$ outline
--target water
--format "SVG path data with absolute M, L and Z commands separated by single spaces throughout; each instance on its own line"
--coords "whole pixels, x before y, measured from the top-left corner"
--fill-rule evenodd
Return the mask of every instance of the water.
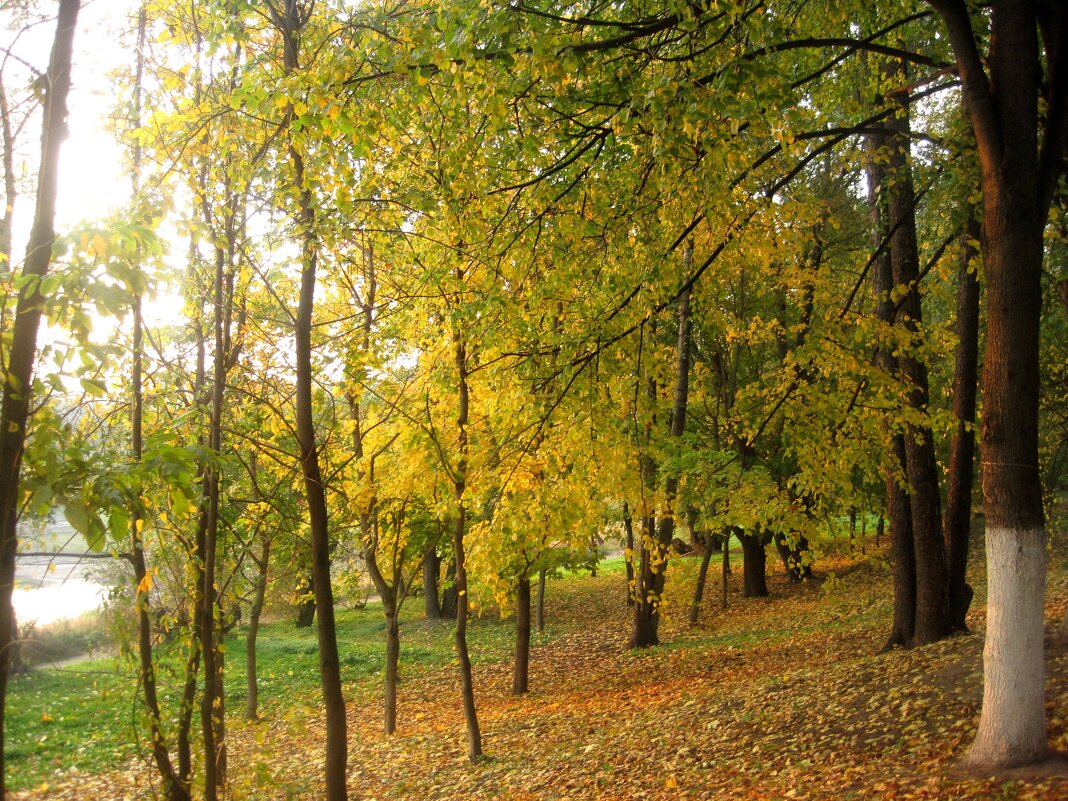
M 80 558 L 78 554 L 85 550 L 84 541 L 66 522 L 48 524 L 43 533 L 31 533 L 32 544 L 22 550 L 33 550 L 67 552 L 60 557 L 18 556 L 16 564 L 16 582 L 12 597 L 19 625 L 35 621 L 39 625 L 45 625 L 59 620 L 73 618 L 99 607 L 107 591 L 87 574 L 92 560 Z

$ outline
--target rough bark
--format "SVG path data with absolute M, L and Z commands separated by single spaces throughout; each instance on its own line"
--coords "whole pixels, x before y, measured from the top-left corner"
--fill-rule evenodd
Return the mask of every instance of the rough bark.
M 513 676 L 512 695 L 524 695 L 528 690 L 528 674 L 531 628 L 531 590 L 529 578 L 525 575 L 517 581 L 516 608 L 516 645 Z
M 40 281 L 49 272 L 55 239 L 54 222 L 58 185 L 60 147 L 67 134 L 67 99 L 71 83 L 71 60 L 75 27 L 80 6 L 79 0 L 60 0 L 56 31 L 44 83 L 43 122 L 36 204 L 22 276 L 37 278 L 23 284 L 20 290 L 8 345 L 0 413 L 0 570 L 0 799 L 4 794 L 5 761 L 3 749 L 7 682 L 15 625 L 15 617 L 11 599 L 14 582 L 17 541 L 19 481 L 30 406 L 30 390 L 34 367 L 38 329 L 45 301 L 40 292 Z
M 738 534 L 743 550 L 743 597 L 767 597 L 769 593 L 766 581 L 766 540 L 764 536 L 758 533 L 743 533 Z
M 915 219 L 916 201 L 908 155 L 910 127 L 907 107 L 908 93 L 898 93 L 900 108 L 890 126 L 894 132 L 889 141 L 889 180 L 886 186 L 891 234 L 890 240 L 891 268 L 896 292 L 903 293 L 897 303 L 896 324 L 912 334 L 911 346 L 901 350 L 898 361 L 901 374 L 907 385 L 907 404 L 919 418 L 928 413 L 929 391 L 926 365 L 914 350 L 922 343 L 922 310 L 918 284 L 920 272 Z M 933 435 L 929 424 L 907 423 L 904 438 L 916 574 L 916 613 L 914 639 L 917 645 L 932 642 L 948 635 L 948 575 L 942 530 L 941 503 Z M 903 68 L 898 74 L 906 79 Z
M 997 0 L 981 11 L 990 24 L 989 49 L 981 54 L 967 5 L 955 0 L 931 0 L 945 24 L 955 55 L 967 110 L 975 137 L 982 179 L 981 249 L 987 292 L 987 336 L 982 378 L 983 414 L 981 430 L 988 586 L 988 615 L 984 653 L 984 698 L 978 732 L 965 761 L 972 768 L 986 770 L 1033 763 L 1047 756 L 1043 636 L 1043 600 L 1045 577 L 1045 533 L 1038 460 L 1039 358 L 1043 232 L 1056 185 L 1064 173 L 1065 152 L 1068 147 L 1068 51 L 1068 17 L 1062 4 L 1019 3 Z M 1048 75 L 1043 76 L 1038 34 L 1041 23 Z M 1046 110 L 1040 122 L 1039 99 L 1045 91 Z
M 977 394 L 980 288 L 973 262 L 977 254 L 973 243 L 978 241 L 980 234 L 978 221 L 973 219 L 966 230 L 957 275 L 957 343 L 955 355 L 953 390 L 953 410 L 955 425 L 949 456 L 944 533 L 948 567 L 949 595 L 949 623 L 952 631 L 967 631 L 966 616 L 974 593 L 966 579 L 970 534 L 974 472 L 976 401 Z
M 916 612 L 916 573 L 911 511 L 908 494 L 904 486 L 906 457 L 903 433 L 894 430 L 890 420 L 885 420 L 884 425 L 890 445 L 890 461 L 885 474 L 885 501 L 890 524 L 891 552 L 894 580 L 894 612 L 893 621 L 884 650 L 897 645 L 908 647 L 913 644 Z M 894 283 L 889 249 L 884 246 L 889 237 L 890 229 L 886 201 L 887 170 L 881 154 L 888 144 L 886 135 L 869 135 L 866 144 L 868 151 L 866 163 L 872 244 L 876 251 L 872 267 L 872 290 L 876 300 L 876 318 L 887 327 L 895 323 L 896 315 L 891 293 Z M 898 373 L 898 360 L 888 342 L 880 342 L 874 357 L 875 363 L 887 376 L 896 377 Z

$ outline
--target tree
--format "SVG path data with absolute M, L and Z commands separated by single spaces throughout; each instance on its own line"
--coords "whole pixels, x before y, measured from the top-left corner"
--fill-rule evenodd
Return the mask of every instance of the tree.
M 1068 137 L 1068 14 L 1059 2 L 1016 3 L 998 0 L 980 15 L 961 0 L 929 0 L 942 19 L 954 51 L 965 104 L 975 138 L 982 179 L 981 251 L 987 295 L 987 327 L 983 374 L 982 449 L 988 583 L 988 616 L 984 654 L 984 697 L 979 729 L 964 762 L 975 769 L 1001 768 L 1041 761 L 1049 752 L 1046 732 L 1043 601 L 1046 567 L 1044 519 L 1038 465 L 1039 333 L 1044 230 L 1055 189 L 1063 174 Z M 980 38 L 989 23 L 989 37 Z
M 316 229 L 316 210 L 297 133 L 293 128 L 294 106 L 290 101 L 286 107 L 290 185 L 297 196 L 295 215 L 299 238 L 301 275 L 298 306 L 293 323 L 296 365 L 295 386 L 296 396 L 295 425 L 308 508 L 311 540 L 313 586 L 316 602 L 320 668 L 326 717 L 325 770 L 327 801 L 346 800 L 347 726 L 341 681 L 330 564 L 329 523 L 324 482 L 320 466 L 312 400 L 312 335 L 316 276 L 319 256 Z M 286 0 L 267 4 L 274 24 L 282 38 L 284 72 L 292 75 L 300 69 L 301 32 L 311 17 L 312 5 Z
M 14 319 L 9 333 L 5 331 L 3 398 L 0 414 L 0 799 L 4 794 L 3 730 L 7 683 L 15 626 L 15 618 L 11 598 L 14 581 L 20 494 L 19 477 L 27 433 L 38 330 L 44 302 L 42 283 L 49 271 L 55 239 L 54 221 L 58 187 L 60 147 L 67 134 L 67 99 L 71 84 L 71 62 L 74 33 L 80 7 L 80 0 L 60 0 L 56 29 L 48 68 L 44 76 L 43 118 L 36 204 Z

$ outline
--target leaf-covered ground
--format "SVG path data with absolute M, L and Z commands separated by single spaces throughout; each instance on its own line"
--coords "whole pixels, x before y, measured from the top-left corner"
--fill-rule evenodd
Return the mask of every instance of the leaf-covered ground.
M 358 799 L 868 799 L 1068 799 L 1068 773 L 1053 770 L 988 777 L 967 776 L 955 766 L 974 734 L 980 705 L 983 610 L 978 604 L 969 619 L 976 633 L 922 648 L 880 654 L 891 611 L 889 571 L 875 563 L 820 562 L 820 576 L 836 571 L 835 579 L 791 587 L 773 571 L 770 599 L 742 599 L 737 592 L 740 568 L 734 573 L 729 610 L 719 610 L 718 580 L 712 580 L 699 627 L 687 627 L 684 618 L 696 560 L 678 559 L 669 578 L 672 602 L 662 631 L 666 646 L 638 653 L 625 651 L 629 615 L 622 603 L 625 580 L 619 570 L 551 583 L 548 606 L 552 629 L 531 654 L 531 694 L 519 699 L 510 696 L 510 663 L 497 660 L 476 664 L 475 679 L 487 760 L 473 766 L 466 758 L 456 670 L 449 667 L 410 671 L 400 696 L 400 734 L 390 738 L 380 733 L 381 705 L 377 683 L 363 681 L 350 688 L 350 798 Z M 318 710 L 297 704 L 273 707 L 267 720 L 254 724 L 232 722 L 229 731 L 233 797 L 255 799 L 320 798 L 322 719 Z M 103 775 L 70 774 L 47 776 L 35 790 L 16 794 L 17 799 L 150 798 L 153 776 L 144 760 L 135 760 Z M 1068 751 L 1068 651 L 1051 636 L 1047 641 L 1049 732 L 1054 747 Z M 1055 558 L 1046 610 L 1051 626 L 1063 616 L 1068 595 L 1063 567 Z

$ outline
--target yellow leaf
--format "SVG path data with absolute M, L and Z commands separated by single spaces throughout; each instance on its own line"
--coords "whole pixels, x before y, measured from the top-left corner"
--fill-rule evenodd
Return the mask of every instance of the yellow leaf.
M 153 575 L 151 570 L 148 570 L 144 576 L 138 584 L 136 592 L 140 594 L 146 593 L 150 591 L 153 583 Z

